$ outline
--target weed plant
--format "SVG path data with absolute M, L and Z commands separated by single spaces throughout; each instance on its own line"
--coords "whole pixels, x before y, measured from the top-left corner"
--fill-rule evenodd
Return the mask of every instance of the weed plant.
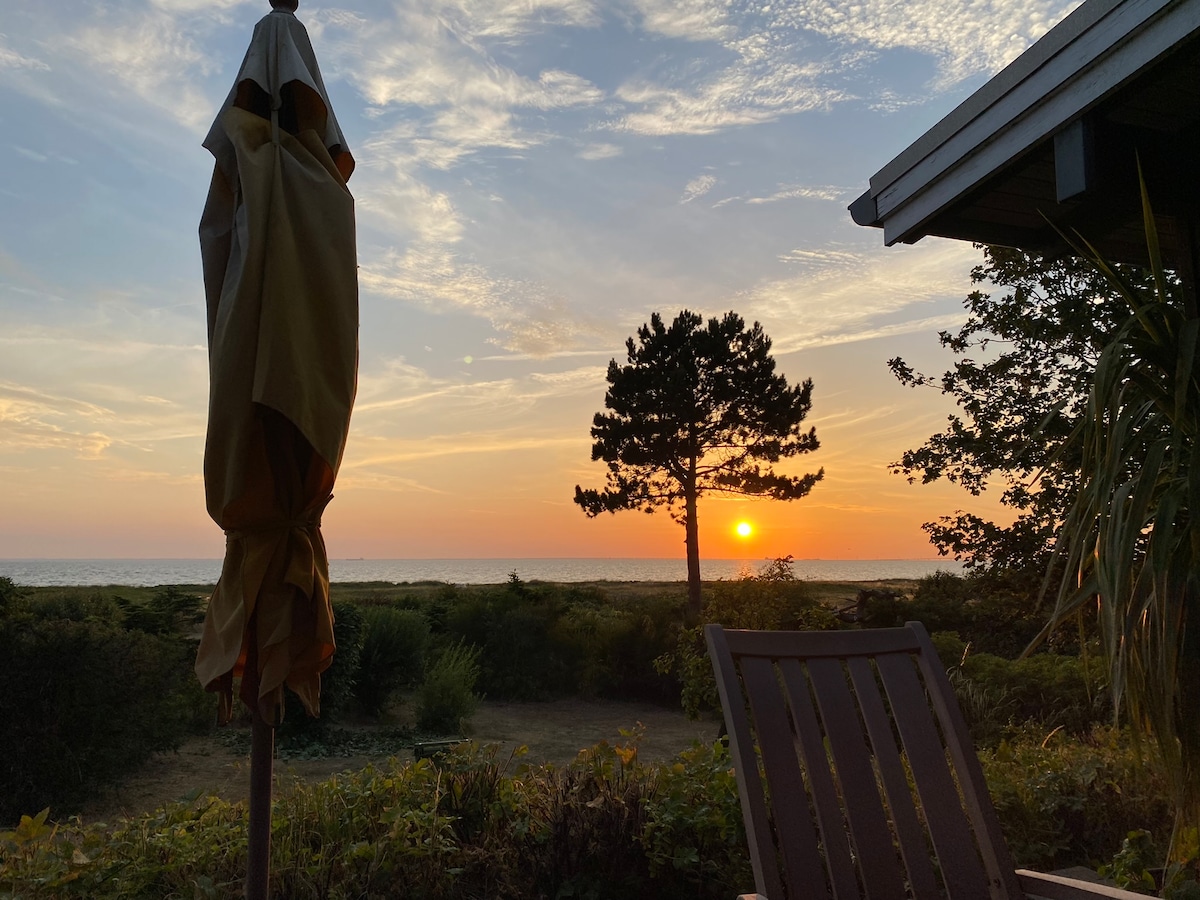
M 463 722 L 473 714 L 479 700 L 474 691 L 479 675 L 479 650 L 464 643 L 459 643 L 444 650 L 428 671 L 418 692 L 417 709 L 417 726 L 423 731 L 435 734 L 461 734 Z
M 726 897 L 749 870 L 732 777 L 709 782 L 714 769 L 727 772 L 728 758 L 699 750 L 669 770 L 639 763 L 635 738 L 622 744 L 599 743 L 566 767 L 526 766 L 491 749 L 468 745 L 438 762 L 390 763 L 314 784 L 292 783 L 277 790 L 272 829 L 272 895 L 293 898 L 493 898 Z M 240 896 L 245 860 L 246 808 L 211 797 L 175 804 L 113 826 L 85 826 L 76 820 L 59 829 L 48 823 L 46 814 L 27 816 L 15 830 L 0 835 L 0 897 L 162 898 L 169 897 L 231 898 Z M 731 819 L 715 830 L 707 817 L 703 834 L 692 835 L 683 812 L 686 801 L 728 810 Z M 699 847 L 713 877 L 701 877 Z

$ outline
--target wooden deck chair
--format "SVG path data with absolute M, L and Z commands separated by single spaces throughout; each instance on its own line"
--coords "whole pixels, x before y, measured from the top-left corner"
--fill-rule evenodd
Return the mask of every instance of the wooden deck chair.
M 706 636 L 726 721 L 743 810 L 757 893 L 741 895 L 740 900 L 933 900 L 1017 900 L 1028 895 L 1059 900 L 1144 900 L 1143 896 L 1103 885 L 1014 869 L 954 692 L 923 625 L 912 621 L 904 627 L 840 632 L 772 632 L 725 630 L 720 625 L 707 625 Z

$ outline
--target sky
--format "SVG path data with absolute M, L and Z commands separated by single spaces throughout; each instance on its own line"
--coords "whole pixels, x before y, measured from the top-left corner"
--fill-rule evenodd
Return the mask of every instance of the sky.
M 961 508 L 995 515 L 994 497 L 972 498 L 951 484 L 910 485 L 887 466 L 942 426 L 954 403 L 934 391 L 902 388 L 885 366 L 896 355 L 931 373 L 949 366 L 936 332 L 959 325 L 978 250 L 932 237 L 910 247 L 884 248 L 880 230 L 854 226 L 846 209 L 877 171 L 1076 6 L 1054 0 L 352 0 L 331 6 L 302 0 L 297 15 L 309 30 L 336 115 L 354 155 L 361 314 L 359 389 L 346 454 L 323 529 L 331 558 L 550 557 L 669 557 L 683 554 L 683 530 L 664 513 L 625 512 L 589 520 L 572 501 L 575 485 L 602 487 L 605 466 L 590 459 L 592 415 L 603 409 L 605 367 L 652 312 L 738 313 L 768 333 L 781 375 L 815 382 L 811 417 L 822 447 L 783 469 L 826 472 L 808 498 L 789 503 L 705 496 L 699 510 L 701 556 L 712 558 L 932 558 L 921 524 Z M 0 0 L 0 558 L 220 557 L 225 538 L 206 514 L 201 476 L 208 392 L 206 321 L 197 232 L 213 158 L 200 146 L 269 0 Z

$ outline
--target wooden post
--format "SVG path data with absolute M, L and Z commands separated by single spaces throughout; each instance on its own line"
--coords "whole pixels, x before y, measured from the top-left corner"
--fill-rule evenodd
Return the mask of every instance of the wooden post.
M 271 826 L 274 727 L 263 719 L 259 710 L 255 707 L 253 714 L 251 758 L 247 872 L 245 887 L 245 900 L 269 900 Z

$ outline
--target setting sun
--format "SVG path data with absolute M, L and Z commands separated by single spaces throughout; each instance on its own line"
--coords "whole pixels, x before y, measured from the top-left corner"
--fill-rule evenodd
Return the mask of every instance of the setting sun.
M 746 538 L 752 534 L 753 529 L 750 523 L 743 521 L 736 524 L 735 531 L 739 537 Z

